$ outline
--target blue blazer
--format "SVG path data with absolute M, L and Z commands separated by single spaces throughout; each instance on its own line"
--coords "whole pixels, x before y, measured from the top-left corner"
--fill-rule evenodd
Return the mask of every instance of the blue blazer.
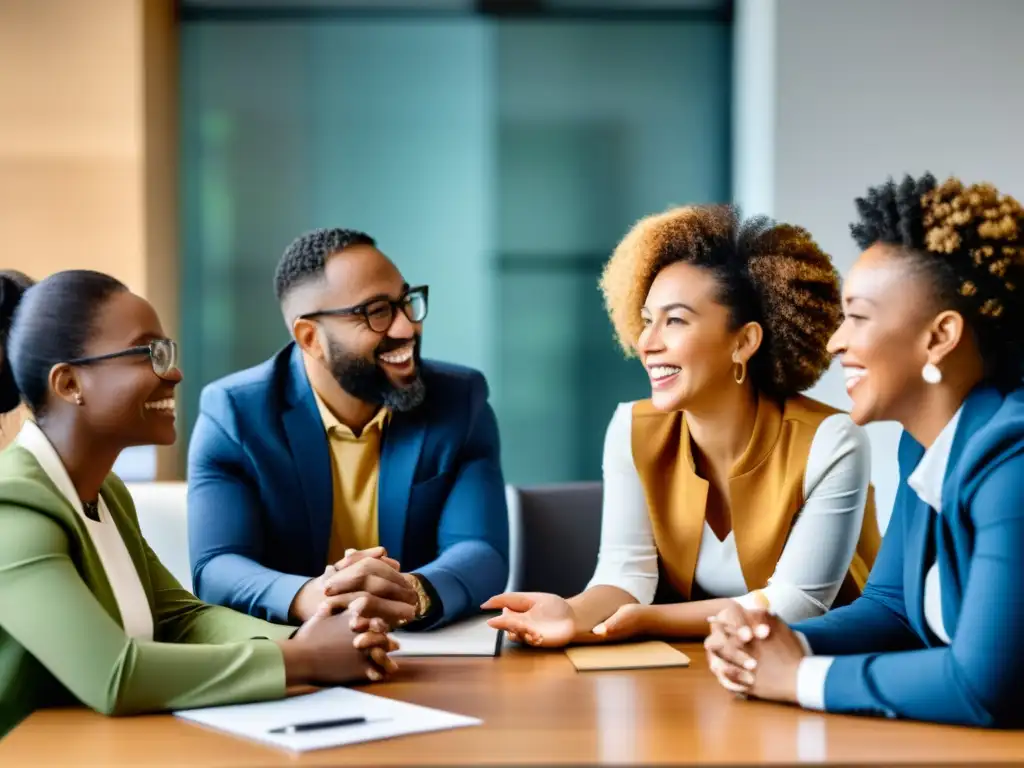
M 937 513 L 920 500 L 906 482 L 925 450 L 906 434 L 899 445 L 900 482 L 892 517 L 872 572 L 861 597 L 849 605 L 793 627 L 806 635 L 814 654 L 837 656 L 827 673 L 824 708 L 831 712 L 862 713 L 973 726 L 1018 727 L 1024 724 L 1024 707 L 1020 706 L 1024 666 L 1020 645 L 1024 632 L 1024 389 L 1005 395 L 983 387 L 967 398 L 956 432 L 943 487 L 941 510 Z M 947 647 L 928 629 L 924 616 L 924 578 L 934 556 L 940 570 L 943 623 L 952 643 Z
M 322 574 L 327 561 L 332 519 L 332 481 L 328 440 L 297 346 L 291 344 L 265 363 L 208 385 L 202 392 L 198 419 L 190 441 L 188 464 L 188 522 L 192 575 L 197 596 L 207 602 L 222 605 L 271 621 L 285 623 L 293 597 L 308 579 Z M 423 362 L 426 402 L 412 413 L 393 413 L 381 447 L 378 501 L 379 541 L 406 571 L 425 575 L 441 600 L 444 613 L 431 623 L 435 627 L 475 611 L 484 600 L 504 589 L 508 576 L 508 524 L 496 420 L 488 401 L 488 387 L 481 373 L 452 365 Z

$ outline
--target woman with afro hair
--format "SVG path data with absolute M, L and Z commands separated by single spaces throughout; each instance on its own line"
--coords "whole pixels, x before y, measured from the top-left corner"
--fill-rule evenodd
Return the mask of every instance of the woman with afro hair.
M 840 324 L 839 277 L 830 260 L 803 229 L 761 217 L 743 221 L 731 206 L 689 206 L 644 218 L 621 240 L 600 281 L 612 322 L 625 352 L 638 354 L 650 377 L 652 398 L 619 406 L 609 423 L 603 452 L 604 495 L 600 557 L 587 590 L 567 600 L 551 594 L 515 593 L 496 596 L 483 607 L 504 609 L 490 624 L 531 645 L 555 646 L 647 635 L 684 638 L 707 635 L 709 618 L 729 606 L 762 606 L 790 622 L 816 616 L 860 594 L 880 539 L 869 495 L 869 445 L 864 432 L 846 415 L 800 394 L 818 380 L 831 362 L 826 342 Z
M 954 178 L 940 183 L 927 175 L 873 188 L 857 204 L 860 215 L 851 232 L 863 252 L 844 285 L 845 320 L 829 344 L 844 366 L 854 422 L 898 421 L 905 430 L 898 449 L 900 479 L 894 508 L 876 565 L 861 597 L 848 606 L 789 628 L 785 617 L 738 609 L 721 613 L 706 644 L 711 664 L 724 686 L 761 698 L 797 703 L 807 708 L 989 727 L 1021 727 L 1024 720 L 1018 697 L 1024 680 L 1024 660 L 1017 646 L 1024 630 L 1024 389 L 1024 304 L 1024 208 L 989 184 L 966 185 Z

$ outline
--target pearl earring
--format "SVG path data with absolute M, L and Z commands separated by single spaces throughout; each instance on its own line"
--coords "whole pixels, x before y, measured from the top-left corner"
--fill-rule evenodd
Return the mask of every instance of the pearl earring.
M 82 395 L 78 392 L 75 396 L 75 401 L 78 406 L 82 406 L 84 404 Z
M 927 362 L 923 368 L 921 373 L 923 380 L 929 384 L 939 384 L 942 380 L 942 374 L 939 368 L 931 362 Z

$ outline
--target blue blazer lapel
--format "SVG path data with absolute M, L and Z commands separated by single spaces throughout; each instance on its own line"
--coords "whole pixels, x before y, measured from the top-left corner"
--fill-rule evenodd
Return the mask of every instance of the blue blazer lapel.
M 1002 405 L 1005 398 L 994 388 L 978 388 L 965 401 L 954 438 L 943 484 L 942 507 L 934 537 L 936 561 L 939 567 L 943 624 L 949 637 L 954 636 L 962 602 L 962 586 L 966 583 L 967 573 L 961 573 L 961 564 L 968 564 L 972 553 L 968 549 L 971 538 L 955 536 L 955 531 L 971 530 L 972 526 L 967 509 L 961 503 L 967 473 L 975 470 L 963 460 L 965 448 L 970 438 L 986 426 Z
M 924 586 L 926 571 L 926 563 L 929 559 L 930 547 L 933 537 L 937 514 L 911 490 L 908 490 L 906 502 L 910 508 L 908 516 L 906 534 L 906 570 L 905 604 L 908 618 L 920 637 L 930 637 L 924 615 Z
M 382 446 L 378 493 L 378 512 L 379 540 L 392 558 L 402 561 L 406 522 L 409 510 L 410 494 L 425 436 L 426 424 L 416 413 L 394 413 L 386 430 Z
M 991 388 L 979 388 L 970 394 L 963 404 L 961 415 L 954 438 L 943 484 L 942 503 L 944 515 L 955 515 L 949 519 L 954 521 L 958 512 L 961 492 L 967 479 L 964 474 L 976 472 L 977 458 L 966 461 L 964 453 L 968 441 L 987 425 L 1000 408 L 1004 400 L 1003 396 L 996 390 Z
M 312 561 L 309 566 L 321 570 L 327 563 L 333 512 L 333 494 L 329 447 L 322 420 L 304 368 L 301 350 L 293 344 L 287 386 L 287 409 L 284 414 L 284 426 L 295 468 L 303 490 Z

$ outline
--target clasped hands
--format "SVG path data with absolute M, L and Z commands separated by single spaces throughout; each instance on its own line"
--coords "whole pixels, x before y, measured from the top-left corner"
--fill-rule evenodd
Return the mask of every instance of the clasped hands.
M 711 630 L 704 643 L 709 668 L 723 687 L 735 693 L 763 699 L 797 704 L 797 682 L 799 666 L 806 653 L 796 633 L 782 620 L 763 609 L 744 609 L 738 602 L 709 619 Z
M 397 642 L 386 634 L 392 629 L 404 625 L 417 616 L 418 596 L 410 581 L 415 576 L 403 574 L 397 561 L 389 557 L 382 546 L 365 550 L 348 550 L 344 558 L 326 567 L 323 574 L 307 582 L 293 600 L 290 611 L 293 617 L 304 623 L 299 635 L 324 618 L 343 613 L 348 620 L 350 630 L 354 633 L 353 646 L 363 651 L 374 663 L 368 667 L 367 676 L 372 680 L 378 680 L 397 670 L 397 664 L 386 654 L 399 648 Z

